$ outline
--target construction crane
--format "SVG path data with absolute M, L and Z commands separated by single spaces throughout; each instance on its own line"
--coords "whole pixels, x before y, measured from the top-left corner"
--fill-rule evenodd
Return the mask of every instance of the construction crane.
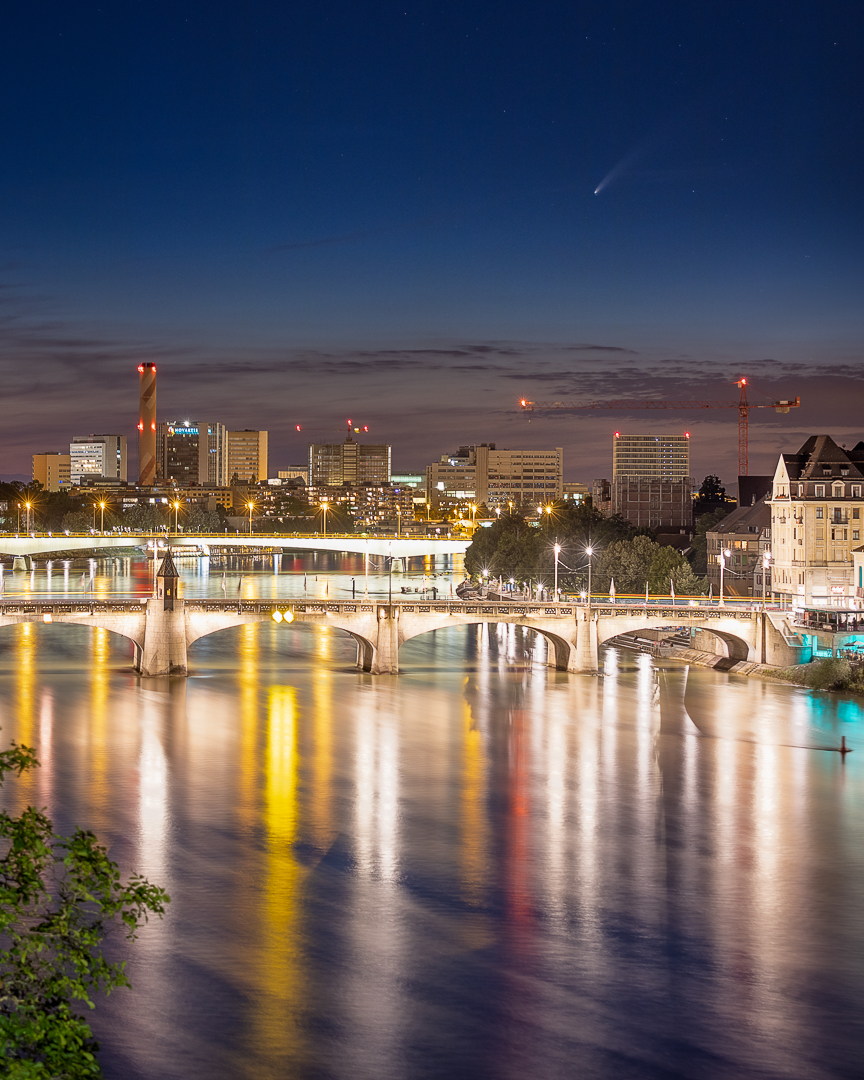
M 675 409 L 680 410 L 726 408 L 738 408 L 739 475 L 748 476 L 748 442 L 749 410 L 757 408 L 772 408 L 778 413 L 788 413 L 790 409 L 800 406 L 800 397 L 763 403 L 749 402 L 747 398 L 747 378 L 740 378 L 734 383 L 740 390 L 739 400 L 689 400 L 677 401 L 636 399 L 632 400 L 550 402 L 536 402 L 522 399 L 520 403 L 522 411 L 572 411 L 586 409 L 613 409 L 621 411 Z

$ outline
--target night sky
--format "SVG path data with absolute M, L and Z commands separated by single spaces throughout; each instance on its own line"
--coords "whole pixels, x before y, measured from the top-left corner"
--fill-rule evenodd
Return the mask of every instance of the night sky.
M 565 446 L 565 478 L 586 481 L 611 474 L 611 433 L 691 430 L 693 475 L 716 471 L 731 484 L 737 471 L 737 412 L 578 413 L 528 419 L 515 408 L 519 397 L 735 398 L 734 378 L 746 373 L 766 398 L 801 395 L 803 408 L 784 417 L 765 409 L 751 418 L 751 472 L 773 472 L 777 454 L 822 431 L 847 444 L 864 437 L 862 241 L 864 237 L 864 5 L 858 2 L 521 2 L 341 0 L 49 2 L 6 5 L 0 55 L 3 148 L 0 157 L 0 347 L 4 408 L 0 474 L 30 476 L 30 455 L 92 432 L 126 432 L 134 474 L 138 361 L 155 360 L 159 369 L 159 417 L 212 419 L 271 431 L 271 471 L 305 459 L 307 436 L 329 441 L 348 416 L 394 447 L 394 469 L 413 470 L 466 442 L 494 441 L 509 447 Z

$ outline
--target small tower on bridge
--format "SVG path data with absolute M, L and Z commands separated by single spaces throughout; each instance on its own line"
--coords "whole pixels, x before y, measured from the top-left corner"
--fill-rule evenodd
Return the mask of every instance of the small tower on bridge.
M 157 580 L 159 591 L 163 597 L 163 610 L 168 611 L 173 611 L 178 587 L 179 575 L 169 550 L 167 551 L 157 574 Z

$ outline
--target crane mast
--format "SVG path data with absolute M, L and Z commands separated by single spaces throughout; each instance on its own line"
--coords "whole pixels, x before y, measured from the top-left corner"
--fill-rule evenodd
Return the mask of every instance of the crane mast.
M 738 400 L 731 399 L 711 400 L 683 400 L 671 401 L 654 399 L 608 400 L 592 400 L 561 402 L 538 402 L 521 399 L 520 404 L 522 411 L 575 411 L 585 409 L 606 409 L 623 411 L 673 409 L 682 410 L 728 408 L 738 408 L 738 444 L 739 476 L 749 476 L 749 410 L 756 408 L 772 408 L 778 413 L 788 413 L 791 408 L 800 407 L 800 396 L 793 399 L 781 399 L 768 403 L 754 403 L 747 400 L 747 378 L 739 378 L 735 383 L 740 392 Z

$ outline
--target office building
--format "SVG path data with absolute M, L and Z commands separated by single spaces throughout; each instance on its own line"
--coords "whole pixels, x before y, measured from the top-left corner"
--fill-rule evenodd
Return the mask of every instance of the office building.
M 858 592 L 853 570 L 853 550 L 861 545 L 864 512 L 864 442 L 860 442 L 850 451 L 840 448 L 828 435 L 810 436 L 796 454 L 781 454 L 775 472 L 770 496 L 773 564 L 772 585 L 774 594 L 793 603 L 817 606 L 848 606 Z
M 268 431 L 248 430 L 240 431 L 227 431 L 227 453 L 228 457 L 227 470 L 229 483 L 254 484 L 268 479 Z
M 196 485 L 218 487 L 228 486 L 228 460 L 226 430 L 223 424 L 215 422 L 201 422 L 185 420 L 157 424 L 157 471 L 159 480 L 172 482 L 182 486 Z
M 649 434 L 627 435 L 617 431 L 613 438 L 613 476 L 610 488 L 609 511 L 637 527 L 646 527 L 665 531 L 688 530 L 692 527 L 693 513 L 692 500 L 693 482 L 690 476 L 689 447 L 689 433 L 678 435 L 661 435 Z
M 110 434 L 100 435 L 93 434 L 88 436 L 75 436 L 71 442 L 69 454 L 71 462 L 71 482 L 75 485 L 85 484 L 101 479 L 108 479 L 123 483 L 127 482 L 127 436 Z
M 70 455 L 59 452 L 46 452 L 32 456 L 32 474 L 33 480 L 41 484 L 43 490 L 53 492 L 59 491 L 70 486 Z
M 342 444 L 310 444 L 309 449 L 309 463 L 308 482 L 310 486 L 321 486 L 334 487 L 344 484 L 389 483 L 391 476 L 391 446 L 382 444 L 359 444 L 349 435 Z
M 493 443 L 463 446 L 454 454 L 443 456 L 440 461 L 426 467 L 427 500 L 435 508 L 443 503 L 466 501 L 486 504 L 489 508 L 506 506 L 541 505 L 563 497 L 563 449 L 537 450 L 500 450 Z
M 308 465 L 298 466 L 300 465 L 292 466 L 289 465 L 286 469 L 278 470 L 277 475 L 278 479 L 284 481 L 294 480 L 295 481 L 301 481 L 304 485 L 308 484 L 309 474 Z
M 619 476 L 667 479 L 685 479 L 690 477 L 689 444 L 689 433 L 678 435 L 659 435 L 649 434 L 627 435 L 617 431 L 613 438 L 613 481 Z

